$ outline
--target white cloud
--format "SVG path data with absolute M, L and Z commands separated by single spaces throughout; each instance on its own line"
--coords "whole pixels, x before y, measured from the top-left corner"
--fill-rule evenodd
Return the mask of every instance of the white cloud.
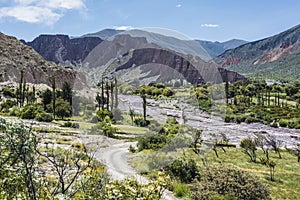
M 83 0 L 43 0 L 45 1 L 44 5 L 50 8 L 59 9 L 80 9 L 85 7 Z
M 177 4 L 176 7 L 177 8 L 181 8 L 183 6 L 181 4 Z
M 71 10 L 73 9 L 80 10 L 85 8 L 84 0 L 13 0 L 15 6 L 8 7 L 4 7 L 0 8 L 0 18 L 11 17 L 17 19 L 15 20 L 31 23 L 40 23 L 48 25 L 52 25 L 56 22 L 62 17 L 65 10 Z
M 0 9 L 0 18 L 7 17 L 12 17 L 19 21 L 21 21 L 31 23 L 43 23 L 47 25 L 51 25 L 58 21 L 61 16 L 60 14 L 54 12 L 50 9 L 30 6 L 22 6 L 18 7 L 5 7 Z
M 208 28 L 217 28 L 220 26 L 217 24 L 201 24 L 201 27 Z
M 40 0 L 14 0 L 14 2 L 20 5 L 29 5 L 37 2 Z
M 128 30 L 135 29 L 133 27 L 129 26 L 114 26 L 114 29 L 118 30 L 122 30 L 127 31 Z

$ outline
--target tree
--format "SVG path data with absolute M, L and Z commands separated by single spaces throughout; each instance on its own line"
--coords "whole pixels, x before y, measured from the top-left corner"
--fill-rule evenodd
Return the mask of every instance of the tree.
M 71 86 L 68 82 L 64 82 L 63 84 L 62 91 L 62 97 L 65 101 L 69 102 L 69 103 L 72 108 L 72 103 L 73 91 Z
M 270 161 L 269 163 L 268 161 L 268 165 L 270 169 L 270 180 L 273 181 L 275 180 L 274 177 L 276 163 L 274 161 Z
M 48 105 L 50 104 L 52 100 L 52 95 L 53 97 L 51 90 L 47 88 L 45 91 L 43 91 L 41 95 L 42 101 L 43 106 L 45 111 L 47 110 L 47 105 Z
M 69 103 L 61 98 L 59 98 L 56 100 L 56 104 L 55 111 L 56 115 L 62 119 L 65 117 L 70 117 L 71 115 L 71 107 Z
M 255 135 L 256 137 L 254 140 L 256 146 L 262 149 L 266 157 L 267 161 L 269 161 L 269 148 L 266 136 L 265 136 L 261 134 L 257 134 Z
M 103 105 L 105 104 L 105 100 L 106 99 L 102 98 L 103 97 L 99 95 L 101 94 L 97 93 L 96 97 L 96 101 L 98 105 L 98 110 L 102 109 L 103 111 L 103 107 L 105 107 Z
M 86 148 L 83 144 L 82 148 L 78 149 L 70 148 L 66 149 L 58 148 L 57 149 L 46 146 L 46 151 L 42 152 L 38 151 L 38 155 L 45 157 L 49 162 L 53 171 L 58 177 L 58 178 L 50 189 L 51 196 L 55 196 L 61 193 L 65 197 L 71 198 L 78 192 L 79 188 L 76 187 L 76 181 L 80 179 L 88 168 L 91 167 L 92 161 L 92 156 L 89 156 Z
M 117 78 L 116 77 L 114 78 L 115 84 L 114 82 L 115 88 L 114 92 L 115 90 L 115 109 L 118 109 L 118 89 Z
M 132 122 L 132 126 L 133 124 L 135 115 L 136 115 L 133 109 L 130 108 L 128 113 L 131 119 Z
M 243 154 L 244 153 L 249 156 L 251 162 L 256 162 L 256 149 L 257 151 L 255 143 L 251 138 L 246 138 L 242 140 L 241 139 L 240 145 L 243 150 Z
M 55 119 L 56 113 L 56 87 L 55 76 L 53 76 L 51 77 L 52 91 L 52 108 L 53 116 Z
M 31 128 L 26 127 L 23 123 L 19 123 L 9 124 L 4 120 L 0 118 L 0 128 L 3 133 L 0 137 L 0 181 L 1 190 L 7 195 L 7 199 L 13 199 L 16 197 L 21 197 L 25 195 L 23 198 L 35 200 L 38 199 L 37 194 L 38 187 L 36 183 L 36 171 L 37 167 L 36 156 L 36 150 L 38 142 L 36 136 L 32 133 Z
M 272 147 L 275 152 L 275 154 L 276 152 L 281 160 L 282 157 L 280 151 L 280 147 L 283 141 L 277 139 L 275 136 L 271 135 L 267 135 L 266 140 L 268 145 Z
M 143 109 L 143 118 L 145 122 L 146 120 L 146 106 L 147 108 L 146 94 L 145 90 L 142 90 L 140 96 L 141 94 Z

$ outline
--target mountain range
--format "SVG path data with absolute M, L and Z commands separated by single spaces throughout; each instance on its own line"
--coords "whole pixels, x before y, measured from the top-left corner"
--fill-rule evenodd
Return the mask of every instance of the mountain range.
M 93 83 L 97 83 L 102 76 L 118 76 L 119 81 L 126 83 L 141 85 L 156 82 L 171 82 L 174 80 L 185 80 L 190 83 L 197 84 L 203 84 L 208 82 L 217 83 L 223 82 L 226 79 L 231 82 L 243 79 L 245 78 L 236 73 L 225 70 L 219 71 L 219 67 L 212 63 L 207 62 L 198 56 L 190 54 L 193 50 L 194 46 L 190 44 L 190 41 L 184 46 L 183 41 L 179 42 L 175 39 L 169 40 L 164 40 L 164 44 L 158 43 L 162 40 L 158 40 L 154 43 L 152 34 L 146 35 L 151 38 L 133 36 L 128 34 L 120 34 L 115 36 L 112 40 L 107 40 L 101 43 L 91 51 L 91 53 L 87 56 L 81 69 L 86 73 Z M 175 46 L 178 44 L 178 50 L 174 49 L 166 48 L 166 46 Z M 187 53 L 183 52 L 185 46 Z
M 24 78 L 27 83 L 41 84 L 45 84 L 51 87 L 51 78 L 52 76 L 56 77 L 56 87 L 62 87 L 64 81 L 74 84 L 76 78 L 77 87 L 83 86 L 85 82 L 84 77 L 79 74 L 75 71 L 71 69 L 60 66 L 52 62 L 47 61 L 32 48 L 24 44 L 18 40 L 14 37 L 5 35 L 0 32 L 0 81 L 3 82 L 7 81 L 18 82 L 20 78 L 21 71 L 24 71 Z
M 227 50 L 236 48 L 244 44 L 249 43 L 246 41 L 237 39 L 233 39 L 225 42 L 216 42 L 201 40 L 197 40 L 201 45 L 207 52 L 212 58 L 214 58 L 220 55 L 226 51 Z
M 58 64 L 67 65 L 75 65 L 82 62 L 90 52 L 96 46 L 104 40 L 98 37 L 90 37 L 74 38 L 70 39 L 68 35 L 63 35 L 59 34 L 57 35 L 41 35 L 36 38 L 30 42 L 26 42 L 23 40 L 21 40 L 23 43 L 33 48 L 42 56 L 48 61 L 52 61 Z
M 226 80 L 233 81 L 244 79 L 240 74 L 256 78 L 283 80 L 299 80 L 300 68 L 300 24 L 271 37 L 248 43 L 242 40 L 231 40 L 223 43 L 197 40 L 183 40 L 174 37 L 142 30 L 121 31 L 112 29 L 107 29 L 94 33 L 71 39 L 68 35 L 41 35 L 30 42 L 18 41 L 13 37 L 1 34 L 1 56 L 0 75 L 1 81 L 10 80 L 18 80 L 21 68 L 26 69 L 26 78 L 29 82 L 49 84 L 49 74 L 56 74 L 60 77 L 67 77 L 67 80 L 73 80 L 78 73 L 71 69 L 67 69 L 55 64 L 61 64 L 65 66 L 72 66 L 88 74 L 94 82 L 99 80 L 102 76 L 119 75 L 125 82 L 148 83 L 159 81 L 170 81 L 174 79 L 185 79 L 192 83 L 218 82 Z M 211 77 L 216 73 L 221 74 L 213 79 L 206 77 Z
M 215 58 L 214 61 L 221 66 L 227 69 L 233 70 L 240 73 L 257 78 L 277 80 L 299 80 L 300 76 L 300 24 L 285 31 L 273 36 L 260 40 L 248 43 L 234 49 L 228 50 L 224 53 Z

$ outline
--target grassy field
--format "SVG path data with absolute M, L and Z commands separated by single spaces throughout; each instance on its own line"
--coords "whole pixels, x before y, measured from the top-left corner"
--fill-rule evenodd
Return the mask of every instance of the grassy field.
M 270 153 L 270 160 L 274 160 L 276 164 L 275 169 L 275 181 L 270 181 L 270 170 L 268 166 L 259 163 L 259 158 L 265 157 L 262 152 L 263 151 L 258 151 L 258 163 L 254 163 L 249 161 L 249 157 L 242 153 L 242 149 L 238 148 L 231 148 L 226 150 L 226 154 L 222 150 L 218 150 L 219 158 L 217 158 L 214 152 L 210 151 L 206 157 L 208 165 L 212 165 L 211 166 L 219 164 L 230 165 L 237 167 L 250 173 L 258 177 L 261 181 L 269 186 L 271 193 L 272 199 L 300 199 L 300 163 L 297 162 L 297 157 L 286 151 L 281 151 L 282 159 L 279 159 L 277 154 L 273 152 Z M 198 164 L 203 168 L 202 162 L 198 160 Z M 195 157 L 194 153 L 190 152 L 190 157 Z

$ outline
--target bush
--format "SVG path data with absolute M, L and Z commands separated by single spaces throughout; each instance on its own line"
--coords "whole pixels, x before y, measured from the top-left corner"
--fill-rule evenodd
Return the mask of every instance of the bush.
M 145 120 L 142 118 L 136 118 L 134 121 L 135 124 L 140 127 L 145 127 L 149 125 L 150 123 L 150 121 L 149 120 Z
M 35 104 L 27 104 L 26 107 L 25 105 L 21 111 L 20 116 L 23 119 L 35 119 L 36 115 L 41 112 L 43 112 L 42 108 L 39 105 Z
M 212 199 L 211 197 L 212 193 L 217 194 L 224 196 L 230 194 L 230 199 L 235 199 L 231 197 L 233 196 L 237 199 L 250 200 L 267 200 L 271 199 L 269 190 L 267 186 L 259 182 L 258 178 L 251 175 L 246 172 L 232 167 L 220 166 L 213 166 L 202 175 L 201 182 L 194 187 L 195 191 L 192 196 L 192 199 L 197 200 L 201 200 Z
M 280 118 L 279 123 L 280 127 L 288 127 L 288 123 L 287 120 L 281 119 Z
M 14 89 L 7 87 L 3 88 L 2 91 L 3 95 L 7 97 L 14 98 L 16 97 Z
M 19 117 L 20 115 L 20 108 L 17 106 L 13 106 L 10 110 L 9 115 L 11 116 L 15 116 Z
M 176 197 L 181 197 L 188 196 L 190 193 L 189 187 L 185 184 L 178 182 L 177 181 L 174 185 L 174 187 L 173 192 Z
M 102 122 L 107 116 L 111 119 L 113 119 L 113 115 L 112 112 L 106 109 L 103 110 L 101 109 L 97 111 L 97 114 L 96 112 L 99 121 Z
M 69 122 L 65 122 L 62 126 L 63 127 L 75 128 L 79 128 L 79 126 L 80 128 L 79 123 L 74 123 L 67 121 Z
M 142 137 L 138 139 L 138 145 L 137 143 L 138 151 L 141 151 L 145 149 L 151 149 L 156 150 L 162 148 L 166 143 L 167 142 L 166 135 L 158 134 L 153 134 L 148 137 L 144 138 L 142 138 Z
M 50 122 L 54 120 L 53 116 L 52 115 L 47 113 L 43 111 L 44 112 L 40 112 L 36 114 L 35 119 L 35 120 L 43 122 Z
M 166 168 L 167 174 L 168 174 L 172 177 L 181 181 L 181 182 L 188 183 L 192 182 L 193 180 L 198 179 L 200 178 L 200 174 L 199 169 L 196 164 L 196 163 L 193 159 L 189 159 L 187 160 L 183 158 L 178 158 L 180 159 L 176 159 L 172 164 L 167 167 Z
M 6 101 L 1 103 L 0 108 L 1 111 L 5 111 L 5 112 L 9 111 L 10 107 L 11 109 L 12 107 L 17 105 L 16 101 L 10 100 L 12 99 L 7 99 Z

